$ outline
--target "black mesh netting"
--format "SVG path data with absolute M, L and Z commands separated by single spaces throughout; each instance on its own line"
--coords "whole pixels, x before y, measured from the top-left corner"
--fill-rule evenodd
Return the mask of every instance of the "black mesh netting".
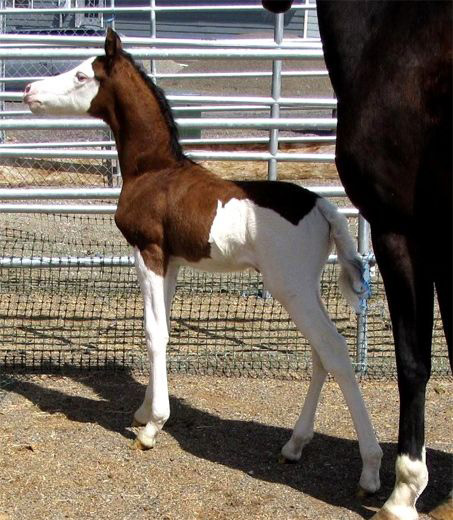
M 126 367 L 146 369 L 146 350 L 144 345 L 142 301 L 133 267 L 98 266 L 84 267 L 76 265 L 47 268 L 13 267 L 1 268 L 0 333 L 0 364 L 5 368 L 30 368 L 38 370 L 65 367 L 121 368 Z M 181 269 L 171 315 L 171 335 L 168 360 L 170 370 L 186 372 L 220 373 L 252 375 L 275 374 L 280 376 L 303 377 L 310 368 L 310 349 L 280 304 L 264 292 L 259 275 L 251 271 L 235 274 L 210 274 Z M 121 256 L 129 255 L 130 251 L 115 226 L 112 218 L 104 216 L 25 215 L 6 214 L 2 216 L 2 257 L 6 259 L 68 257 L 75 259 Z M 392 376 L 395 372 L 392 332 L 379 273 L 373 272 L 373 296 L 369 302 L 365 336 L 368 350 L 361 352 L 362 369 L 371 376 Z M 357 318 L 339 294 L 337 286 L 338 266 L 327 265 L 322 278 L 322 296 L 337 327 L 347 339 L 353 361 L 357 359 Z M 445 344 L 437 312 L 433 345 L 433 372 L 440 375 L 449 373 Z

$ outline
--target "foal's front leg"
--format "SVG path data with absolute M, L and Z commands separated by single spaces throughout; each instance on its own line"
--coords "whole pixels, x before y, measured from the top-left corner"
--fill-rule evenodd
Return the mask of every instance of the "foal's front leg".
M 154 447 L 157 434 L 162 429 L 170 414 L 166 367 L 166 348 L 169 337 L 167 314 L 170 306 L 165 304 L 168 297 L 168 285 L 173 280 L 166 275 L 161 276 L 146 266 L 141 253 L 135 249 L 135 261 L 137 273 L 144 301 L 145 336 L 150 364 L 150 377 L 143 403 L 134 415 L 134 422 L 145 426 L 139 433 L 134 444 L 136 448 L 147 449 Z

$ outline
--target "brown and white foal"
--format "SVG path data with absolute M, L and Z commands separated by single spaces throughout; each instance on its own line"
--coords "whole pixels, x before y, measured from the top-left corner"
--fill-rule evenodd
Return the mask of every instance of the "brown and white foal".
M 360 486 L 373 493 L 380 487 L 379 470 L 382 455 L 352 370 L 345 342 L 329 318 L 320 298 L 320 275 L 334 241 L 343 272 L 340 278 L 344 294 L 355 307 L 363 291 L 361 264 L 348 231 L 346 220 L 333 205 L 309 191 L 289 183 L 269 182 L 234 182 L 223 180 L 185 157 L 179 144 L 176 126 L 163 92 L 151 82 L 123 50 L 118 36 L 110 29 L 105 41 L 105 56 L 89 59 L 69 72 L 27 85 L 24 100 L 35 113 L 64 114 L 86 114 L 103 119 L 111 128 L 115 137 L 123 180 L 123 185 L 115 218 L 117 226 L 134 249 L 135 263 L 144 300 L 145 332 L 150 361 L 150 379 L 143 403 L 134 415 L 135 422 L 146 426 L 137 434 L 137 447 L 150 448 L 170 415 L 166 369 L 166 347 L 169 337 L 169 315 L 179 267 L 183 265 L 209 271 L 237 271 L 252 267 L 262 274 L 265 286 L 285 307 L 312 347 L 313 375 L 304 406 L 290 439 L 282 450 L 283 457 L 294 460 L 300 459 L 304 445 L 312 438 L 316 407 L 327 372 L 333 374 L 344 395 L 357 432 L 363 464 Z

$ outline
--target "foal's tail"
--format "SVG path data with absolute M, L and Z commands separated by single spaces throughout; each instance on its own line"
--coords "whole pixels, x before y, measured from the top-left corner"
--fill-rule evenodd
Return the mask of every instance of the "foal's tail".
M 348 302 L 357 312 L 359 311 L 360 299 L 366 295 L 367 289 L 363 276 L 364 270 L 362 262 L 349 231 L 347 219 L 340 213 L 336 207 L 325 199 L 321 198 L 317 202 L 317 206 L 330 225 L 330 232 L 337 251 L 338 260 L 341 267 L 341 271 L 339 279 L 339 286 L 342 293 Z

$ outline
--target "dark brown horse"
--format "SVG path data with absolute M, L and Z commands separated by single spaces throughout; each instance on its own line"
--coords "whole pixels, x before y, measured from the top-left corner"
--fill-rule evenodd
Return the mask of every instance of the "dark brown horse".
M 341 1 L 317 0 L 319 27 L 327 66 L 338 101 L 338 116 L 336 162 L 340 177 L 350 198 L 370 223 L 374 250 L 385 285 L 394 333 L 400 400 L 400 415 L 396 483 L 392 494 L 375 518 L 406 520 L 417 518 L 415 503 L 428 481 L 424 443 L 424 421 L 425 389 L 430 375 L 434 293 L 436 289 L 451 361 L 452 277 L 452 3 L 443 1 Z M 432 515 L 436 518 L 453 519 L 453 507 L 451 498 Z M 293 2 L 263 1 L 263 5 L 274 12 L 284 12 Z

